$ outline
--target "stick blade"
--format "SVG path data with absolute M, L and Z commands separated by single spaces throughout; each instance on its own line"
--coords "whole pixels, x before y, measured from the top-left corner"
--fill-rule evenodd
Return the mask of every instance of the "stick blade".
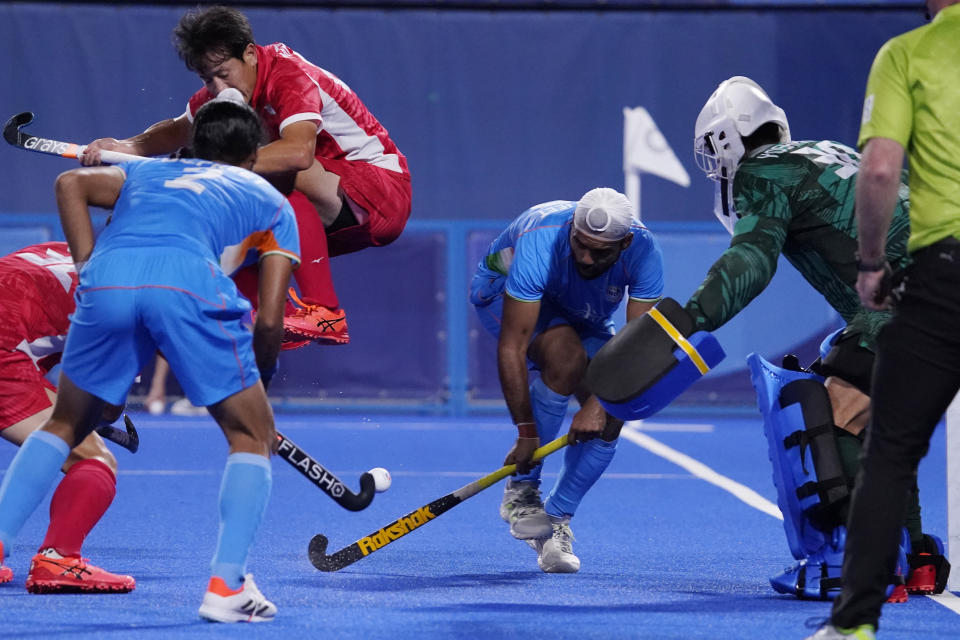
M 20 146 L 20 128 L 30 124 L 34 118 L 33 112 L 22 112 L 9 118 L 4 125 L 3 134 L 5 140 L 10 144 L 16 146 Z
M 128 415 L 124 413 L 124 422 L 129 438 L 129 445 L 128 450 L 132 453 L 136 453 L 138 450 L 140 442 L 138 433 L 132 421 Z
M 328 572 L 335 571 L 341 567 L 333 567 L 333 556 L 327 556 L 326 552 L 329 540 L 323 534 L 316 534 L 311 540 L 309 544 L 308 552 L 310 560 L 314 567 L 321 571 Z

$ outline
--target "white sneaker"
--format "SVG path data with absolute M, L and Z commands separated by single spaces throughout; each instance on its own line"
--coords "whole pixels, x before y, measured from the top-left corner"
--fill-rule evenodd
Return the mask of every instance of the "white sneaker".
M 207 411 L 206 407 L 197 407 L 190 402 L 188 398 L 184 397 L 179 399 L 172 404 L 169 410 L 171 414 L 182 416 L 194 416 L 205 415 Z
M 814 634 L 809 637 L 805 640 L 874 640 L 876 636 L 874 626 L 869 624 L 864 624 L 852 629 L 841 629 L 827 623 Z
M 538 554 L 538 564 L 545 573 L 575 573 L 579 571 L 580 565 L 580 560 L 572 551 L 572 542 L 574 538 L 569 525 L 569 517 L 552 523 L 552 536 L 544 541 L 536 541 L 539 547 Z
M 517 539 L 526 540 L 549 537 L 552 532 L 549 517 L 544 510 L 543 504 L 540 498 L 540 493 L 536 483 L 527 481 L 514 482 L 510 481 L 504 491 L 504 495 L 500 508 L 500 514 L 503 519 L 510 523 L 510 533 Z
M 257 587 L 251 574 L 246 574 L 244 578 L 244 582 L 239 590 L 231 590 L 219 576 L 211 578 L 201 606 L 198 613 L 202 618 L 216 622 L 268 622 L 273 620 L 277 610 L 276 606 L 264 597 Z

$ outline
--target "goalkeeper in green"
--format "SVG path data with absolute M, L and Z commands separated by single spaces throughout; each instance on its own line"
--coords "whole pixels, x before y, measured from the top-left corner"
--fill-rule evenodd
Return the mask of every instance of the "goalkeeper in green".
M 715 214 L 732 235 L 730 247 L 719 257 L 685 307 L 699 330 L 714 331 L 730 320 L 769 285 L 781 253 L 842 317 L 847 326 L 834 337 L 827 353 L 813 365 L 814 372 L 825 379 L 835 426 L 833 430 L 844 473 L 852 487 L 870 408 L 869 392 L 877 332 L 890 318 L 890 312 L 864 309 L 856 291 L 858 268 L 854 197 L 860 154 L 843 144 L 827 140 L 792 141 L 786 115 L 753 80 L 738 75 L 721 83 L 702 109 L 695 126 L 695 153 L 698 165 L 716 184 Z M 904 173 L 886 244 L 886 260 L 895 269 L 906 266 L 909 229 L 908 190 Z M 914 555 L 911 566 L 919 553 L 943 554 L 937 538 L 922 534 L 919 503 L 915 491 L 905 521 Z M 933 592 L 934 580 L 927 569 L 907 578 L 907 591 Z M 846 504 L 836 511 L 836 526 L 846 524 Z M 833 597 L 839 590 L 832 589 L 819 597 Z

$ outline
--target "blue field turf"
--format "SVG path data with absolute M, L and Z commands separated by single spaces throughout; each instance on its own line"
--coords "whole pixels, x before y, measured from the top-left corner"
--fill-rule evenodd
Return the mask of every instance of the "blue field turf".
M 624 438 L 608 472 L 587 496 L 572 524 L 583 569 L 576 575 L 545 575 L 538 570 L 534 551 L 512 537 L 497 513 L 502 487 L 493 486 L 416 531 L 337 573 L 320 573 L 309 564 L 306 545 L 316 532 L 329 536 L 331 553 L 401 516 L 499 467 L 513 437 L 506 418 L 474 418 L 278 416 L 278 428 L 356 489 L 360 473 L 377 465 L 391 470 L 394 486 L 360 514 L 343 510 L 280 459 L 274 462 L 272 499 L 248 566 L 264 593 L 279 606 L 277 620 L 261 625 L 215 625 L 196 617 L 216 536 L 218 489 L 227 447 L 211 419 L 133 415 L 141 434 L 140 453 L 116 452 L 121 466 L 117 499 L 84 546 L 93 563 L 137 577 L 137 591 L 126 595 L 30 595 L 22 588 L 28 562 L 47 525 L 46 504 L 31 517 L 7 561 L 17 574 L 13 583 L 0 586 L 0 635 L 4 637 L 187 638 L 191 637 L 458 638 L 621 638 L 680 639 L 801 638 L 811 632 L 804 622 L 827 616 L 829 603 L 801 601 L 774 593 L 766 580 L 792 562 L 780 521 Z M 643 433 L 776 502 L 759 417 L 721 419 L 665 419 L 642 425 Z M 912 597 L 907 604 L 885 606 L 881 639 L 957 638 L 959 615 L 928 597 Z M 942 427 L 920 472 L 926 529 L 945 536 L 945 471 Z M 552 485 L 562 452 L 546 462 L 546 482 Z M 0 447 L 0 469 L 6 468 L 16 449 Z

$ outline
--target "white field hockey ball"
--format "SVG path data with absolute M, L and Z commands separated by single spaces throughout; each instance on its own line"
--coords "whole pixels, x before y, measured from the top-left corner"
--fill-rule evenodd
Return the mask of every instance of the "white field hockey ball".
M 392 481 L 391 475 L 385 468 L 377 467 L 368 471 L 373 476 L 375 483 L 375 488 L 376 492 L 383 492 L 390 488 Z

